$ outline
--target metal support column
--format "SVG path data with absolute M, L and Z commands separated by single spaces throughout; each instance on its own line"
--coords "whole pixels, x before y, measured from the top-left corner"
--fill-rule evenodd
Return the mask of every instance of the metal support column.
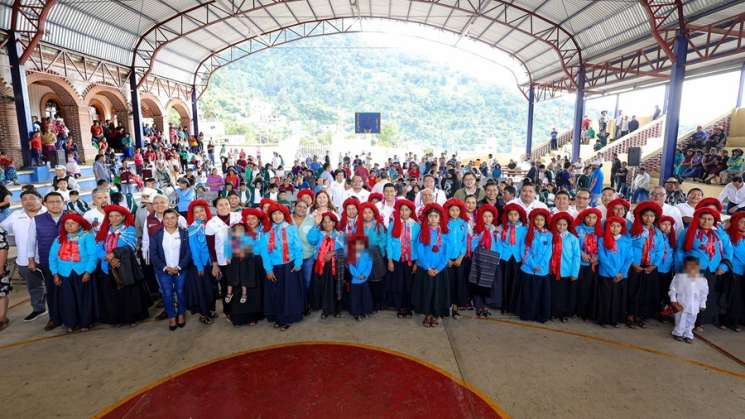
M 663 149 L 661 158 L 660 177 L 660 184 L 673 175 L 675 155 L 679 126 L 679 119 L 681 103 L 683 83 L 685 76 L 685 72 L 687 53 L 687 41 L 686 36 L 679 31 L 675 39 L 674 51 L 676 59 L 671 69 L 671 78 L 668 98 L 667 99 L 667 115 L 663 143 Z
M 619 108 L 620 106 L 620 94 L 616 94 L 615 101 L 613 117 L 614 119 L 618 117 L 618 114 L 620 110 Z
M 11 31 L 8 35 L 7 47 L 11 76 L 11 80 L 14 96 L 16 115 L 23 159 L 23 166 L 31 166 L 31 159 L 29 147 L 29 140 L 32 133 L 32 125 L 25 66 L 20 61 L 19 48 L 20 44 L 17 33 Z
M 132 70 L 129 76 L 130 89 L 134 130 L 135 144 L 137 148 L 143 147 L 143 130 L 141 112 L 141 104 L 139 92 L 137 86 L 137 81 L 136 72 Z
M 668 83 L 664 85 L 665 89 L 664 90 L 664 96 L 662 113 L 667 115 L 668 109 L 668 104 L 670 89 L 670 84 Z
M 199 123 L 197 104 L 197 99 L 198 101 L 197 94 L 196 85 L 192 85 L 191 99 L 192 111 L 193 135 L 198 138 L 200 132 L 199 129 Z
M 585 78 L 585 71 L 583 67 L 578 71 L 576 83 L 577 87 L 575 103 L 574 125 L 572 147 L 572 161 L 573 163 L 578 161 L 580 157 L 580 150 L 582 135 L 582 121 L 584 114 L 584 100 Z
M 526 157 L 529 161 L 531 159 L 532 147 L 533 134 L 534 112 L 534 104 L 535 100 L 534 96 L 535 92 L 535 86 L 530 86 L 528 97 L 528 107 L 527 126 L 526 149 Z
M 737 98 L 736 107 L 739 108 L 742 106 L 743 94 L 745 94 L 744 89 L 745 91 L 745 63 L 743 63 L 740 72 L 738 93 Z

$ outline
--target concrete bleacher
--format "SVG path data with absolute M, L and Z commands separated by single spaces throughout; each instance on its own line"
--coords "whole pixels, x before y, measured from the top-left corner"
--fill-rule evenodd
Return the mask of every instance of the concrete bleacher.
M 12 193 L 12 202 L 11 209 L 20 208 L 20 195 L 24 185 L 33 185 L 42 196 L 53 190 L 51 182 L 54 176 L 53 170 L 49 170 L 45 167 L 43 167 L 17 171 L 19 185 L 8 186 L 8 190 Z M 80 166 L 81 177 L 77 179 L 80 189 L 80 198 L 90 203 L 90 197 L 91 191 L 95 188 L 96 183 L 91 166 Z

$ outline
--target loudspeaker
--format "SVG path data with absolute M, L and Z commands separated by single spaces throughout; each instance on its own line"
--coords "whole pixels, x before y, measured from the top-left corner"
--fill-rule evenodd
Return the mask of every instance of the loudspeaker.
M 641 147 L 630 147 L 627 152 L 628 154 L 627 158 L 628 166 L 635 167 L 640 166 L 641 162 Z

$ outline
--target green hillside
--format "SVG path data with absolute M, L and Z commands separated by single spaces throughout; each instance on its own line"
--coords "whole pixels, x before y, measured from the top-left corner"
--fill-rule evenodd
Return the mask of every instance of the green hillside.
M 288 134 L 287 126 L 273 126 L 270 133 L 247 120 L 252 111 L 252 101 L 257 99 L 272 105 L 278 114 L 286 117 L 286 122 L 300 121 L 304 138 L 323 142 L 328 139 L 328 125 L 341 125 L 346 132 L 353 133 L 354 111 L 380 111 L 382 115 L 384 133 L 380 141 L 392 146 L 408 139 L 417 139 L 436 147 L 447 144 L 451 147 L 468 146 L 493 137 L 497 139 L 497 151 L 508 152 L 512 141 L 520 146 L 524 145 L 527 103 L 517 89 L 486 82 L 447 64 L 394 48 L 362 48 L 367 39 L 357 34 L 310 39 L 258 53 L 216 72 L 207 91 L 200 99 L 201 113 L 208 118 L 216 118 L 225 124 L 227 134 L 246 134 L 252 141 L 257 134 L 278 138 Z M 545 142 L 551 127 L 566 127 L 572 119 L 572 104 L 564 99 L 538 104 L 536 111 L 534 137 L 536 143 Z

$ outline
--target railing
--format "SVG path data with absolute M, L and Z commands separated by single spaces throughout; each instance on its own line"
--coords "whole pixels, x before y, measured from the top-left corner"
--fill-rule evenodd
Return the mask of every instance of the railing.
M 598 160 L 607 161 L 611 161 L 614 154 L 618 154 L 627 153 L 630 147 L 643 147 L 647 145 L 649 139 L 662 137 L 664 130 L 665 115 L 642 126 L 638 129 L 616 140 L 611 142 L 583 160 L 590 161 Z
M 533 148 L 531 152 L 531 160 L 540 160 L 543 156 L 548 155 L 551 151 L 550 145 L 550 141 L 541 144 L 537 147 Z M 571 143 L 573 135 L 573 128 L 560 134 L 557 138 L 557 147 L 560 148 L 566 144 Z M 523 155 L 523 159 L 527 156 Z
M 660 142 L 660 148 L 649 153 L 644 157 L 642 159 L 641 165 L 651 174 L 659 174 L 661 165 L 662 149 L 663 142 Z M 721 115 L 702 126 L 710 134 L 714 127 L 718 126 L 723 128 L 724 132 L 729 132 L 729 127 L 732 114 L 732 111 L 729 111 L 725 114 Z M 677 147 L 685 146 L 690 142 L 693 135 L 696 132 L 696 128 L 679 136 L 677 142 Z

